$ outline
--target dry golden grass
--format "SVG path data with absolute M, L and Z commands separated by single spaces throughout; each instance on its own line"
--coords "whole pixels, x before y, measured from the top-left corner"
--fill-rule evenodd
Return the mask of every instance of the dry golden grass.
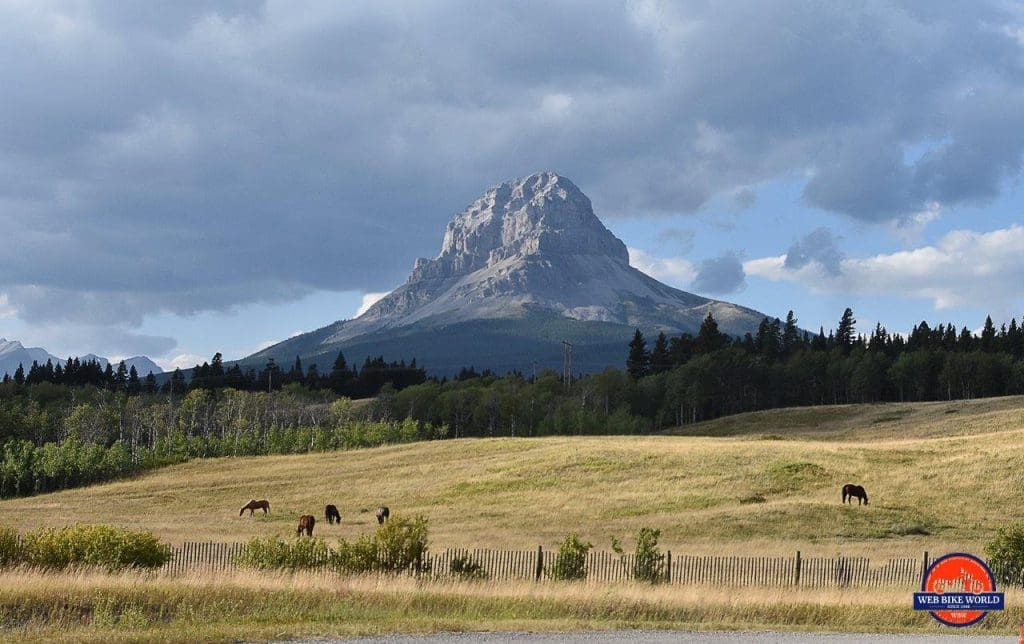
M 836 630 L 840 631 L 949 633 L 928 616 L 911 610 L 910 589 L 828 590 L 625 585 L 419 582 L 410 578 L 345 578 L 328 575 L 235 573 L 218 576 L 198 575 L 171 578 L 129 573 L 117 575 L 85 572 L 50 575 L 24 571 L 0 572 L 0 635 L 4 640 L 98 642 L 131 641 L 226 641 L 314 636 L 446 631 L 608 629 L 622 628 Z M 1024 591 L 1008 591 L 1006 612 L 991 614 L 971 631 L 1009 635 L 1024 618 Z
M 173 542 L 192 540 L 239 541 L 258 535 L 294 533 L 297 517 L 307 512 L 322 518 L 324 503 L 336 503 L 343 514 L 340 528 L 318 521 L 316 535 L 353 537 L 374 527 L 373 508 L 384 503 L 395 512 L 428 516 L 434 547 L 552 548 L 571 530 L 607 550 L 611 534 L 625 539 L 628 548 L 641 525 L 662 529 L 662 545 L 676 553 L 789 554 L 800 548 L 805 554 L 895 556 L 960 549 L 977 552 L 999 526 L 1024 518 L 1024 399 L 1018 397 L 953 403 L 867 405 L 785 410 L 742 415 L 686 429 L 724 436 L 564 437 L 442 441 L 327 454 L 203 460 L 171 467 L 134 479 L 35 497 L 0 502 L 3 523 L 24 529 L 75 522 L 103 522 L 150 530 Z M 840 506 L 840 486 L 848 481 L 865 484 L 872 498 L 868 507 Z M 238 517 L 238 508 L 251 498 L 268 498 L 273 506 L 270 516 Z

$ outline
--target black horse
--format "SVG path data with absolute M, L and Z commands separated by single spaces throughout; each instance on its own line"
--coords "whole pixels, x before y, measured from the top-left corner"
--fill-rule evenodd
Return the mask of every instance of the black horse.
M 864 487 L 859 485 L 851 484 L 845 484 L 842 489 L 842 498 L 844 505 L 849 500 L 850 504 L 855 496 L 858 500 L 858 505 L 864 504 L 864 505 L 868 504 L 868 496 Z
M 341 520 L 340 514 L 336 506 L 332 504 L 325 505 L 325 516 L 328 524 L 332 524 L 336 523 L 340 524 Z
M 375 514 L 379 524 L 383 524 L 388 518 L 390 514 L 389 508 L 385 506 L 382 506 L 377 509 Z

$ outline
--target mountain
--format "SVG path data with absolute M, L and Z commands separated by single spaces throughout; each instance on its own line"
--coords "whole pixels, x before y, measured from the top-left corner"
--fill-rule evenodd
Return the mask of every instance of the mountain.
M 33 361 L 43 365 L 50 359 L 54 365 L 64 365 L 67 360 L 58 357 L 41 348 L 27 348 L 17 341 L 9 341 L 0 337 L 0 378 L 5 373 L 13 375 L 20 363 L 27 373 Z M 141 378 L 151 372 L 158 375 L 164 371 L 154 362 L 146 356 L 138 356 L 125 359 L 126 367 L 130 369 L 134 365 Z M 90 353 L 79 357 L 80 362 L 96 361 L 104 367 L 108 364 L 109 359 Z
M 722 331 L 736 335 L 755 331 L 765 315 L 744 307 L 691 294 L 666 285 L 630 266 L 627 249 L 596 217 L 589 199 L 569 180 L 549 171 L 496 185 L 448 222 L 438 257 L 417 259 L 408 280 L 355 319 L 339 322 L 290 339 L 243 359 L 243 363 L 260 364 L 271 358 L 286 365 L 299 354 L 307 364 L 315 361 L 320 369 L 329 368 L 338 350 L 344 350 L 350 363 L 361 362 L 364 356 L 382 354 L 388 359 L 416 359 L 434 373 L 451 373 L 467 365 L 499 371 L 561 365 L 563 339 L 574 344 L 574 370 L 592 371 L 623 364 L 634 327 L 650 333 L 695 333 L 709 312 L 716 318 Z
M 17 341 L 0 338 L 0 378 L 5 373 L 13 375 L 21 363 L 26 373 L 34 360 L 43 365 L 49 359 L 56 364 L 63 361 L 49 353 L 44 349 L 31 347 L 27 348 Z

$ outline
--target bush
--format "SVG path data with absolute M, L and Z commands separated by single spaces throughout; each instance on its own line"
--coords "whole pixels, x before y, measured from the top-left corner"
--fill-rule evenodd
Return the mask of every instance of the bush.
M 152 533 L 132 531 L 105 525 L 78 525 L 58 528 L 45 528 L 29 534 L 22 539 L 18 561 L 37 567 L 55 569 L 62 569 L 74 565 L 97 566 L 112 570 L 117 570 L 132 567 L 153 569 L 161 567 L 171 559 L 170 547 L 160 542 Z
M 397 572 L 410 569 L 420 564 L 428 546 L 427 520 L 421 516 L 413 518 L 393 516 L 377 529 L 375 536 L 379 558 L 378 562 L 380 570 Z
M 552 576 L 558 580 L 584 580 L 587 575 L 587 556 L 592 547 L 591 543 L 582 541 L 575 533 L 570 533 L 560 545 Z
M 664 557 L 657 545 L 660 534 L 660 530 L 645 527 L 640 530 L 637 543 L 633 568 L 633 576 L 635 580 L 656 583 L 663 580 Z
M 297 537 L 288 542 L 276 536 L 263 538 L 255 537 L 248 542 L 236 558 L 236 563 L 241 566 L 260 569 L 282 569 L 293 570 L 312 569 L 334 563 L 334 554 L 322 538 L 307 538 Z
M 472 559 L 469 555 L 455 557 L 450 563 L 449 572 L 454 576 L 466 579 L 482 580 L 488 577 L 487 573 L 480 564 Z
M 389 572 L 399 572 L 419 568 L 427 549 L 428 539 L 427 520 L 422 517 L 408 518 L 393 515 L 386 523 L 378 527 L 374 535 L 365 535 L 354 541 L 339 540 L 337 547 L 333 549 L 320 538 L 299 538 L 285 540 L 278 537 L 254 538 L 247 543 L 235 560 L 238 565 L 261 569 L 285 569 L 289 570 L 312 569 L 327 566 L 344 573 Z
M 359 573 L 370 572 L 378 570 L 378 546 L 375 537 L 370 535 L 364 535 L 352 543 L 341 539 L 335 552 L 334 565 L 337 570 L 348 573 Z
M 984 551 L 990 565 L 997 580 L 1002 583 L 1020 583 L 1024 577 L 1024 524 L 1017 524 L 1012 526 L 1001 528 L 994 539 L 984 546 Z

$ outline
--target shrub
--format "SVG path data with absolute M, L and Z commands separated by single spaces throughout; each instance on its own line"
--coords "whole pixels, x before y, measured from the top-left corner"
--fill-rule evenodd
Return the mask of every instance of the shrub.
M 321 538 L 304 538 L 298 537 L 288 542 L 276 536 L 263 538 L 255 537 L 248 542 L 236 558 L 236 563 L 241 566 L 260 569 L 284 569 L 291 570 L 312 569 L 333 563 L 334 554 L 326 543 Z
M 374 535 L 365 535 L 354 541 L 339 540 L 337 547 L 333 549 L 320 538 L 299 538 L 285 540 L 278 537 L 254 538 L 245 545 L 235 560 L 238 565 L 252 568 L 300 570 L 328 566 L 344 573 L 389 572 L 406 571 L 420 566 L 428 544 L 427 520 L 423 517 L 407 518 L 393 515 L 386 523 L 378 527 Z
M 170 547 L 160 542 L 152 533 L 132 531 L 105 525 L 86 525 L 78 524 L 57 529 L 45 528 L 29 534 L 23 538 L 20 550 L 20 561 L 35 567 L 61 569 L 74 565 L 99 566 L 112 571 L 131 567 L 146 568 L 159 568 L 171 559 Z
M 377 529 L 375 536 L 379 557 L 378 564 L 381 571 L 403 571 L 419 565 L 427 549 L 428 541 L 427 519 L 421 516 L 412 518 L 393 516 Z
M 1003 583 L 1020 583 L 1024 574 L 1024 524 L 1017 524 L 999 529 L 997 536 L 984 547 L 985 554 L 997 580 Z
M 575 533 L 570 533 L 560 545 L 555 565 L 552 572 L 554 578 L 560 580 L 584 580 L 587 575 L 587 556 L 592 547 L 591 543 L 582 541 Z
M 334 567 L 341 572 L 352 573 L 360 573 L 376 571 L 378 567 L 378 548 L 376 539 L 370 535 L 364 535 L 352 543 L 341 539 L 335 552 Z
M 466 579 L 482 580 L 488 577 L 487 573 L 480 564 L 472 559 L 469 555 L 455 557 L 450 563 L 449 571 L 452 575 Z
M 633 576 L 635 580 L 656 583 L 663 580 L 664 557 L 657 545 L 660 534 L 660 530 L 645 527 L 640 529 L 636 549 L 633 568 Z

